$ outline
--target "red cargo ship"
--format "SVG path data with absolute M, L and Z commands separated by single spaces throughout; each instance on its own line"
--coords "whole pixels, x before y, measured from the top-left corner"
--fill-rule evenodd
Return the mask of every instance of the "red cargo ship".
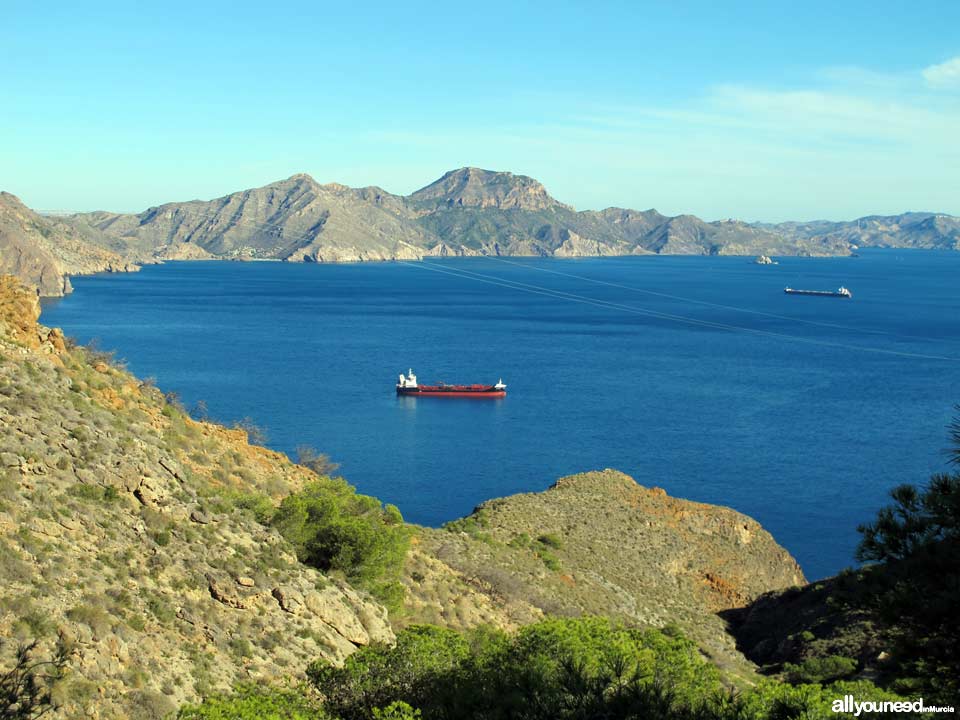
M 506 385 L 500 380 L 494 385 L 473 384 L 469 385 L 453 385 L 442 383 L 438 385 L 419 385 L 411 368 L 407 375 L 400 374 L 396 389 L 397 395 L 410 396 L 448 397 L 491 398 L 501 398 L 506 396 Z

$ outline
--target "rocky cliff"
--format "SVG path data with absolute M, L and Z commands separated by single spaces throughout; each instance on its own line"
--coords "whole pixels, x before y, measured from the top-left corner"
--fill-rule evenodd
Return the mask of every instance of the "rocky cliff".
M 406 580 L 410 618 L 463 627 L 486 622 L 510 627 L 525 624 L 547 613 L 563 615 L 600 614 L 643 625 L 679 624 L 721 667 L 738 674 L 751 672 L 717 613 L 746 605 L 765 592 L 793 587 L 806 582 L 797 563 L 756 521 L 730 509 L 669 497 L 662 489 L 643 487 L 621 472 L 609 470 L 564 477 L 546 492 L 523 494 L 485 502 L 466 518 L 439 530 L 424 529 L 408 563 Z
M 106 271 L 129 271 L 137 268 L 122 256 L 88 239 L 73 225 L 58 219 L 42 217 L 26 207 L 16 196 L 0 191 L 0 274 L 7 273 L 15 275 L 35 288 L 43 296 L 59 296 L 71 291 L 69 276 Z M 89 234 L 98 235 L 97 239 L 103 244 L 107 241 L 92 229 Z
M 59 332 L 39 326 L 37 295 L 9 277 L 0 278 L 0 643 L 5 654 L 17 640 L 43 639 L 39 653 L 47 653 L 58 636 L 69 648 L 68 674 L 56 691 L 64 717 L 107 718 L 159 718 L 182 702 L 240 681 L 295 676 L 319 656 L 337 663 L 362 644 L 393 639 L 384 609 L 346 584 L 300 564 L 287 542 L 247 511 L 241 499 L 255 492 L 279 498 L 314 476 L 280 454 L 248 444 L 246 432 L 192 420 L 156 388 L 131 376 L 104 356 L 70 345 Z

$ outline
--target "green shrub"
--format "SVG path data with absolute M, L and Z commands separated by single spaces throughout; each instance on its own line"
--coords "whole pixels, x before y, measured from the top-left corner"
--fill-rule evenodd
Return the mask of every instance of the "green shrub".
M 68 488 L 67 492 L 73 496 L 85 500 L 97 502 L 111 502 L 119 498 L 119 492 L 114 488 L 109 486 L 91 485 L 80 483 L 75 483 Z
M 249 640 L 240 636 L 232 636 L 228 643 L 229 648 L 232 654 L 238 657 L 243 658 L 252 656 L 253 652 L 253 647 Z
M 808 658 L 798 665 L 790 663 L 784 664 L 784 676 L 787 681 L 793 684 L 812 683 L 825 683 L 849 677 L 856 672 L 858 663 L 855 659 L 834 655 L 824 657 Z
M 530 546 L 531 542 L 530 536 L 524 532 L 514 535 L 508 543 L 509 547 L 520 548 L 526 548 Z
M 540 544 L 553 549 L 560 549 L 563 544 L 562 539 L 557 534 L 551 533 L 539 535 L 537 540 Z
M 396 645 L 392 647 L 378 644 L 364 648 L 348 657 L 342 668 L 337 668 L 324 661 L 318 661 L 308 666 L 307 675 L 326 700 L 326 705 L 334 714 L 345 719 L 371 717 L 372 707 L 387 707 L 394 702 L 400 700 L 416 705 L 430 702 L 430 698 L 437 692 L 436 680 L 453 674 L 470 656 L 470 645 L 464 636 L 452 630 L 433 626 L 418 625 L 409 627 L 398 635 Z
M 944 704 L 954 703 L 960 691 L 960 626 L 957 622 L 957 609 L 960 605 L 960 473 L 934 475 L 924 488 L 901 484 L 890 492 L 894 504 L 880 509 L 874 522 L 861 525 L 858 529 L 862 536 L 857 555 L 859 560 L 876 563 L 865 568 L 866 574 L 873 575 L 879 589 L 862 601 L 862 605 L 878 615 L 891 629 L 894 666 L 888 673 L 898 678 L 898 687 L 912 688 L 926 699 Z M 960 457 L 960 421 L 959 417 L 953 426 L 954 460 Z
M 269 524 L 276 510 L 274 503 L 267 495 L 259 493 L 226 492 L 221 494 L 221 498 L 227 502 L 230 507 L 249 512 L 257 521 L 263 524 Z
M 200 705 L 189 705 L 181 708 L 177 716 L 178 720 L 322 720 L 328 717 L 317 704 L 303 693 L 292 690 L 243 685 L 232 693 L 208 697 Z
M 421 708 L 423 718 L 521 718 L 529 720 L 654 717 L 686 718 L 706 707 L 721 688 L 718 672 L 701 657 L 695 645 L 678 634 L 631 630 L 603 618 L 553 619 L 525 627 L 512 637 L 488 628 L 462 635 L 450 630 L 429 626 L 413 626 L 398 634 L 395 648 L 378 645 L 363 648 L 349 657 L 341 669 L 320 661 L 308 667 L 308 675 L 334 715 L 345 720 L 367 720 L 394 717 L 383 712 L 408 712 L 397 717 L 415 717 L 413 708 Z
M 420 720 L 422 717 L 420 710 L 413 708 L 408 704 L 402 701 L 395 701 L 385 708 L 373 708 L 373 720 Z
M 67 610 L 66 615 L 70 620 L 85 624 L 98 636 L 102 636 L 109 631 L 112 623 L 111 618 L 103 608 L 98 605 L 88 604 L 82 604 Z
M 548 569 L 554 572 L 560 571 L 561 566 L 559 559 L 552 553 L 545 549 L 541 549 L 537 551 L 537 555 Z
M 341 479 L 322 478 L 283 500 L 270 522 L 293 545 L 300 561 L 325 571 L 339 571 L 352 581 L 372 591 L 386 591 L 398 578 L 409 544 L 409 533 L 397 508 L 391 505 L 384 506 L 375 498 L 358 494 L 353 487 Z

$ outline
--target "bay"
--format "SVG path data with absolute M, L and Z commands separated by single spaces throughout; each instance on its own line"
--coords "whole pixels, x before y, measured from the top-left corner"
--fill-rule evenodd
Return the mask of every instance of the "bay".
M 212 417 L 229 423 L 248 416 L 267 433 L 269 445 L 292 455 L 298 445 L 315 446 L 341 464 L 340 472 L 362 491 L 398 505 L 407 520 L 434 526 L 463 515 L 485 499 L 546 488 L 563 474 L 613 467 L 671 495 L 730 506 L 757 519 L 798 559 L 809 578 L 825 577 L 853 563 L 857 524 L 870 519 L 898 482 L 924 482 L 932 472 L 946 470 L 946 426 L 960 397 L 960 253 L 874 249 L 854 258 L 782 258 L 776 266 L 759 266 L 742 257 L 639 257 L 565 260 L 472 258 L 357 265 L 208 262 L 182 262 L 146 267 L 139 273 L 75 277 L 73 295 L 44 303 L 42 320 L 79 340 L 117 351 L 133 372 L 179 394 L 189 408 L 202 400 Z M 396 398 L 396 376 L 410 367 L 422 382 L 506 382 L 510 390 L 502 401 Z M 818 289 L 851 288 L 853 300 L 784 295 L 784 286 Z

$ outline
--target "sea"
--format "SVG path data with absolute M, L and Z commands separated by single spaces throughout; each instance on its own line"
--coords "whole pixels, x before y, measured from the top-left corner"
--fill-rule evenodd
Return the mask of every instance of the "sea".
M 853 566 L 858 524 L 870 521 L 897 483 L 921 483 L 947 468 L 947 426 L 960 399 L 960 253 L 885 249 L 842 258 L 781 258 L 778 265 L 758 265 L 743 257 L 632 257 L 576 259 L 470 258 L 344 265 L 261 262 L 172 262 L 133 273 L 75 277 L 73 295 L 44 303 L 41 321 L 83 342 L 117 352 L 132 371 L 224 423 L 248 418 L 265 431 L 268 445 L 294 456 L 300 445 L 326 452 L 358 490 L 397 505 L 410 522 L 438 527 L 491 498 L 546 489 L 563 475 L 612 467 L 678 497 L 731 507 L 758 520 L 797 559 L 810 580 Z M 507 397 L 497 400 L 396 397 L 395 382 L 411 368 L 422 383 L 508 383 Z M 854 293 L 849 299 L 786 295 L 783 287 L 833 290 L 843 285 Z

